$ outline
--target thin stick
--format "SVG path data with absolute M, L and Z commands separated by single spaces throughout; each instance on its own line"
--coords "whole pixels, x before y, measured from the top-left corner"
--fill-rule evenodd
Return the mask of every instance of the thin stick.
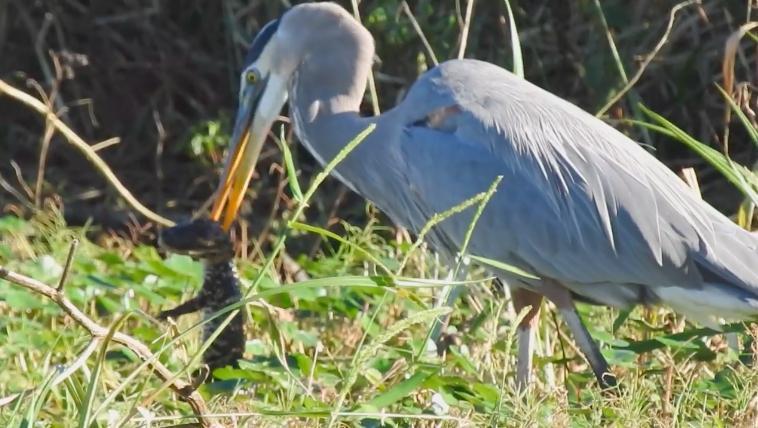
M 120 143 L 121 141 L 119 137 L 112 137 L 98 143 L 93 144 L 91 147 L 93 151 L 97 152 L 109 147 Z
M 149 219 L 164 226 L 173 226 L 174 222 L 157 214 L 139 202 L 131 193 L 120 181 L 113 172 L 97 153 L 71 129 L 57 117 L 55 113 L 46 105 L 39 100 L 28 94 L 8 84 L 4 81 L 0 79 L 0 95 L 5 94 L 19 101 L 33 109 L 46 118 L 59 132 L 65 136 L 67 141 L 82 152 L 85 156 L 118 192 L 134 209 Z
M 0 174 L 0 188 L 1 188 L 13 196 L 23 205 L 27 208 L 33 210 L 35 209 L 34 205 L 19 191 L 16 189 Z
M 34 204 L 37 209 L 41 208 L 42 192 L 42 188 L 44 180 L 46 162 L 51 140 L 54 134 L 55 128 L 50 124 L 49 120 L 46 120 L 45 129 L 40 149 L 34 195 Z
M 401 2 L 401 7 L 403 11 L 409 18 L 414 29 L 420 38 L 430 58 L 436 67 L 439 63 L 428 40 L 424 34 L 418 22 L 409 7 L 406 1 Z
M 368 77 L 368 85 L 372 103 L 372 107 L 374 115 L 377 116 L 381 113 L 379 103 L 373 68 Z M 354 16 L 358 22 L 362 22 L 359 10 L 358 4 L 358 0 L 352 0 L 352 7 Z
M 200 394 L 194 390 L 190 384 L 179 379 L 175 379 L 175 375 L 166 367 L 158 361 L 156 357 L 145 344 L 130 336 L 120 332 L 116 332 L 111 340 L 128 348 L 142 360 L 148 362 L 160 379 L 165 381 L 172 378 L 169 387 L 189 404 L 199 423 L 203 427 L 216 428 L 221 426 L 210 421 L 204 416 L 209 413 L 206 403 Z M 0 278 L 25 288 L 37 294 L 43 295 L 53 301 L 78 324 L 87 330 L 94 339 L 98 341 L 108 335 L 108 329 L 96 323 L 66 298 L 64 293 L 37 280 L 9 270 L 0 265 Z
M 699 0 L 689 0 L 675 5 L 671 10 L 667 27 L 663 35 L 654 48 L 645 58 L 639 68 L 631 79 L 627 82 L 623 88 L 619 91 L 600 109 L 594 115 L 601 116 L 611 107 L 616 103 L 636 84 L 643 74 L 648 66 L 657 55 L 668 40 L 675 20 L 676 13 L 683 8 L 694 3 L 699 3 Z M 619 54 L 615 50 L 615 45 L 613 45 L 616 56 Z
M 457 58 L 461 60 L 464 56 L 467 45 L 468 33 L 469 35 L 473 7 L 475 0 L 468 0 L 467 5 L 466 13 L 463 24 L 463 28 L 461 34 L 460 44 Z
M 612 57 L 622 81 L 626 85 L 630 84 L 626 72 L 624 66 L 614 40 L 613 35 L 608 24 L 602 7 L 599 0 L 594 0 L 594 4 L 599 16 L 601 24 L 606 35 Z M 631 109 L 634 117 L 638 119 L 642 116 L 637 105 L 641 104 L 641 99 L 635 91 L 630 90 Z M 644 142 L 650 142 L 650 137 L 647 129 L 642 129 L 641 132 Z
M 77 239 L 73 239 L 70 245 L 69 250 L 65 264 L 56 290 L 60 292 L 63 290 L 76 250 L 78 248 L 79 240 Z
M 725 44 L 724 58 L 722 64 L 723 87 L 728 97 L 734 99 L 733 93 L 734 79 L 734 69 L 737 52 L 739 48 L 739 43 L 742 37 L 749 32 L 758 27 L 758 22 L 748 22 L 742 25 L 734 32 L 730 35 Z M 723 140 L 724 152 L 728 157 L 729 139 L 729 123 L 731 119 L 731 108 L 728 102 L 724 107 L 724 129 Z

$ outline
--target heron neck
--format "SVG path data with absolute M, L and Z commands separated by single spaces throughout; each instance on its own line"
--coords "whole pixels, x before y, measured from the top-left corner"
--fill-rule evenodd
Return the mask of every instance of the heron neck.
M 359 85 L 355 76 L 338 76 L 325 81 L 317 76 L 313 77 L 301 71 L 296 78 L 290 93 L 290 110 L 292 114 L 296 132 L 300 140 L 323 165 L 334 158 L 346 145 L 376 119 L 361 117 L 358 111 L 365 87 L 365 80 Z M 360 90 L 355 89 L 360 85 Z

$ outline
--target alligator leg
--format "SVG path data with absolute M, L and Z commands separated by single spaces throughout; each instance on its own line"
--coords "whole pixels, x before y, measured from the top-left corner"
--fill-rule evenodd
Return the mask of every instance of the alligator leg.
M 172 309 L 160 312 L 158 315 L 158 319 L 165 319 L 169 317 L 176 318 L 182 315 L 195 312 L 199 310 L 205 306 L 205 301 L 204 296 L 201 294 L 179 305 Z

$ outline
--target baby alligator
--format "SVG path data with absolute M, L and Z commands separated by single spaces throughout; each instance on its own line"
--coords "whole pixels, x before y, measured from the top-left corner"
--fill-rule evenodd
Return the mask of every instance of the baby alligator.
M 233 248 L 231 240 L 218 223 L 207 219 L 199 219 L 166 229 L 160 234 L 159 245 L 169 251 L 190 256 L 204 262 L 204 282 L 198 295 L 174 308 L 161 312 L 157 317 L 161 319 L 173 318 L 202 309 L 203 319 L 208 319 L 216 312 L 231 304 L 241 301 L 241 294 L 236 270 L 233 263 Z M 214 369 L 227 366 L 237 367 L 237 360 L 242 358 L 245 344 L 243 311 L 239 311 L 210 345 L 203 355 L 203 360 L 212 373 Z M 223 314 L 203 324 L 203 341 L 207 340 L 218 327 L 228 314 Z

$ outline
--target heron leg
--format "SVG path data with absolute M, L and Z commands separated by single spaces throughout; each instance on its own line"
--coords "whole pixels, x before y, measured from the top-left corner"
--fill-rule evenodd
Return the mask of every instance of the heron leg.
M 535 331 L 539 318 L 539 312 L 543 296 L 523 288 L 515 288 L 511 292 L 515 313 L 520 314 L 525 307 L 530 307 L 528 312 L 521 321 L 517 329 L 518 353 L 516 378 L 516 382 L 519 389 L 525 388 L 531 381 L 531 371 L 534 351 L 535 339 Z
M 437 353 L 441 356 L 447 349 L 448 345 L 446 344 L 447 340 L 442 337 L 450 321 L 450 315 L 449 313 L 436 319 L 433 323 L 432 329 L 429 335 L 429 340 L 436 345 Z M 465 290 L 463 286 L 459 285 L 447 285 L 442 290 L 434 307 L 452 307 L 460 296 Z M 452 270 L 446 279 L 453 281 L 465 278 L 468 271 L 468 259 L 462 260 L 456 277 Z
M 615 387 L 617 382 L 598 346 L 583 323 L 577 311 L 570 293 L 568 289 L 557 283 L 550 283 L 549 293 L 545 293 L 549 299 L 555 303 L 564 320 L 568 326 L 579 348 L 582 352 L 590 365 L 602 389 L 609 389 Z

